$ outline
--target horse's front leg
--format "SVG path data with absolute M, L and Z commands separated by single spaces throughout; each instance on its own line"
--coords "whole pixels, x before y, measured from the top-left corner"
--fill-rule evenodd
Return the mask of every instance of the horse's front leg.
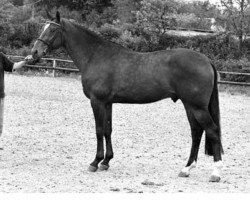
M 106 104 L 105 107 L 106 108 L 105 111 L 104 122 L 104 126 L 105 130 L 104 135 L 106 143 L 106 154 L 104 159 L 99 168 L 101 170 L 107 170 L 109 167 L 109 162 L 113 157 L 113 152 L 111 139 L 112 127 L 112 104 Z
M 97 171 L 98 167 L 98 164 L 104 159 L 104 155 L 103 138 L 105 130 L 104 122 L 105 114 L 105 104 L 99 101 L 94 99 L 93 101 L 91 98 L 91 104 L 93 111 L 95 120 L 96 128 L 97 145 L 97 149 L 96 156 L 94 160 L 90 165 L 88 169 L 90 172 L 94 172 Z

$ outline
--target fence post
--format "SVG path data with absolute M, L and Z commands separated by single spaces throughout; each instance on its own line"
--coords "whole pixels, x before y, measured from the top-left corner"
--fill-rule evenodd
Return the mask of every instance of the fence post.
M 56 68 L 57 64 L 55 58 L 53 61 L 53 68 L 55 68 Z M 52 76 L 55 77 L 55 70 L 53 69 Z

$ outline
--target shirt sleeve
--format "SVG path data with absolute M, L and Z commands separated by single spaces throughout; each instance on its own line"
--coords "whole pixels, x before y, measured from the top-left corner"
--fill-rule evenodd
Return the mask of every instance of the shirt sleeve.
M 4 71 L 11 72 L 13 71 L 13 68 L 14 62 L 12 61 L 8 58 L 7 57 L 5 54 L 1 53 L 0 54 L 2 55 L 0 55 L 2 58 L 2 63 Z

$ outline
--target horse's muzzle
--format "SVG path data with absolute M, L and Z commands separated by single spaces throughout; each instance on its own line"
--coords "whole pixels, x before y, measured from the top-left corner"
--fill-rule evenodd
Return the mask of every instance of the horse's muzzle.
M 37 59 L 38 57 L 38 51 L 33 49 L 32 48 L 31 52 L 33 59 Z

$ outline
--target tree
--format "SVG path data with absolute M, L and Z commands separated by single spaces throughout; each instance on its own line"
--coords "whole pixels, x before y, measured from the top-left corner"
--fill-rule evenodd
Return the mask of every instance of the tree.
M 218 12 L 218 10 L 215 6 L 210 4 L 208 1 L 204 2 L 194 2 L 188 3 L 175 0 L 141 0 L 141 8 L 136 12 L 137 24 L 142 30 L 155 39 L 159 38 L 163 35 L 170 29 L 182 28 L 201 29 L 207 29 L 209 30 L 211 26 L 211 22 L 210 17 L 214 17 L 214 13 Z
M 114 9 L 116 9 L 117 16 L 121 23 L 133 23 L 136 19 L 135 14 L 134 14 L 137 9 L 138 11 L 140 4 L 140 0 L 113 0 L 112 2 L 114 6 Z
M 7 44 L 7 40 L 8 36 L 12 30 L 11 31 L 10 23 L 9 23 L 12 17 L 12 11 L 14 7 L 11 1 L 9 0 L 1 0 L 0 3 L 0 47 L 5 46 Z
M 177 11 L 179 4 L 177 1 L 173 0 L 142 0 L 141 2 L 141 6 L 140 10 L 136 12 L 137 23 L 136 24 L 142 29 L 150 35 L 151 35 L 151 39 L 156 40 L 167 31 L 167 29 L 174 27 L 176 27 L 177 23 L 176 19 Z
M 224 8 L 224 18 L 226 22 L 228 31 L 231 32 L 237 36 L 239 40 L 239 52 L 242 53 L 244 40 L 246 36 L 250 33 L 250 0 L 221 0 L 221 3 Z
M 14 7 L 11 0 L 1 0 L 0 3 L 0 23 L 3 22 L 7 22 L 11 19 L 12 15 L 12 11 Z
M 200 18 L 211 18 L 215 16 L 219 11 L 219 10 L 216 5 L 211 4 L 208 0 L 204 1 L 198 1 L 188 2 L 184 2 L 181 4 L 179 10 L 178 8 L 178 13 L 191 13 Z
M 192 28 L 209 30 L 214 23 L 216 23 L 216 25 L 221 25 L 217 20 L 212 23 L 212 19 L 217 19 L 217 16 L 220 16 L 221 12 L 218 6 L 214 5 L 207 0 L 205 1 L 198 1 L 182 2 L 179 7 L 177 12 L 178 14 L 182 14 L 184 15 L 179 21 L 180 26 L 187 28 Z
M 13 5 L 16 6 L 23 6 L 24 1 L 23 3 L 24 0 L 12 0 Z

